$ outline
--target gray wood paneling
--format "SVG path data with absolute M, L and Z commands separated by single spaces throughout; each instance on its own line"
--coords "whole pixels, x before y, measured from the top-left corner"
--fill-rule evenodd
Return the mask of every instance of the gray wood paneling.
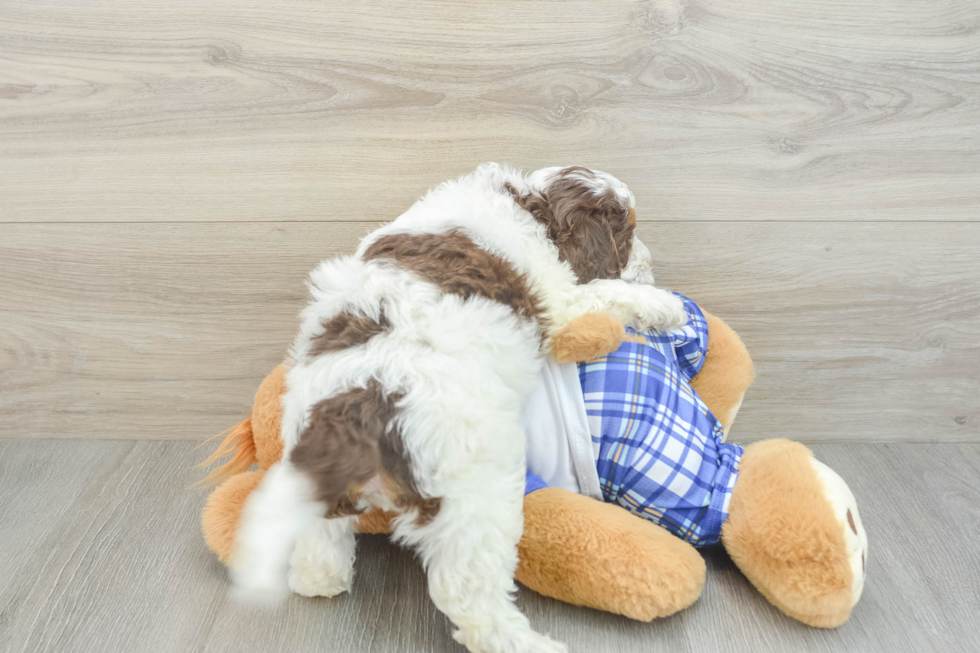
M 6 225 L 0 248 L 0 379 L 0 437 L 199 438 L 222 430 L 243 418 L 260 379 L 283 358 L 305 296 L 303 279 L 319 258 L 351 251 L 371 226 L 363 223 L 265 223 L 261 224 L 186 224 Z M 758 379 L 747 398 L 734 432 L 746 439 L 785 436 L 808 441 L 976 441 L 980 435 L 980 225 L 974 223 L 817 223 L 641 223 L 640 234 L 651 245 L 658 262 L 658 283 L 689 294 L 710 311 L 728 320 L 741 333 L 757 363 Z
M 244 607 L 229 599 L 227 575 L 203 544 L 196 521 L 205 496 L 187 487 L 201 475 L 190 466 L 204 454 L 188 442 L 101 442 L 20 440 L 0 442 L 0 525 L 0 651 L 133 653 L 291 651 L 434 653 L 463 651 L 450 639 L 450 626 L 427 597 L 423 572 L 413 555 L 376 536 L 361 537 L 353 593 L 333 600 L 293 597 L 273 612 Z M 782 615 L 756 592 L 718 546 L 704 551 L 710 572 L 702 598 L 690 610 L 646 625 L 601 612 L 569 606 L 522 589 L 518 601 L 534 626 L 568 643 L 573 653 L 810 651 L 872 653 L 976 650 L 980 645 L 980 556 L 978 548 L 980 445 L 920 444 L 860 445 L 825 444 L 813 447 L 816 455 L 837 470 L 854 490 L 870 540 L 868 577 L 863 598 L 846 624 L 833 631 L 810 629 Z
M 385 220 L 429 186 L 492 159 L 527 167 L 580 162 L 621 175 L 658 220 L 974 220 L 980 201 L 980 8 L 974 0 L 874 2 L 707 0 L 488 2 L 392 1 L 346 3 L 306 0 L 272 5 L 261 0 L 223 0 L 205 3 L 165 0 L 148 5 L 127 0 L 5 0 L 0 8 L 0 219 L 7 221 Z

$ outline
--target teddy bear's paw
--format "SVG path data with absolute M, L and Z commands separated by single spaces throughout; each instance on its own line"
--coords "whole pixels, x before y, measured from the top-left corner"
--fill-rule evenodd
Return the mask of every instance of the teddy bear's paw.
M 826 465 L 811 457 L 810 462 L 813 467 L 843 532 L 847 558 L 852 572 L 851 599 L 851 608 L 857 603 L 862 593 L 866 574 L 868 547 L 867 536 L 862 524 L 854 496 L 845 482 L 839 475 Z
M 551 353 L 557 363 L 586 362 L 595 360 L 616 351 L 625 337 L 624 327 L 619 320 L 603 313 L 588 313 L 573 320 L 558 331 L 551 339 Z

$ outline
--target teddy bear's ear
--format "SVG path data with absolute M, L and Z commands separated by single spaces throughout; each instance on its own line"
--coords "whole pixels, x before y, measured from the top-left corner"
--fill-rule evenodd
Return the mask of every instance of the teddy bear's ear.
M 588 313 L 571 321 L 557 332 L 551 339 L 551 352 L 557 363 L 586 362 L 600 358 L 618 349 L 626 335 L 624 327 L 620 321 L 604 313 Z

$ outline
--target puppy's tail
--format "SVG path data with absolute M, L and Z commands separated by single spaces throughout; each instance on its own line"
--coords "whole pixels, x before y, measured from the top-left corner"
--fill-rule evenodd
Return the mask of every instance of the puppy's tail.
M 231 458 L 209 472 L 207 476 L 195 485 L 201 487 L 213 487 L 223 482 L 232 476 L 248 470 L 256 460 L 256 450 L 251 421 L 251 415 L 237 425 L 210 438 L 206 442 L 210 441 L 227 434 L 223 440 L 212 454 L 196 467 L 206 467 L 225 457 L 231 456 Z

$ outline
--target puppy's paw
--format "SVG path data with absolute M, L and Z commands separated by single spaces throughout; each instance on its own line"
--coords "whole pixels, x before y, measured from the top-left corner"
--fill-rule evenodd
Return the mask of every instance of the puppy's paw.
M 665 290 L 650 286 L 640 286 L 636 289 L 643 295 L 643 302 L 636 312 L 635 323 L 630 325 L 641 331 L 652 329 L 662 333 L 681 328 L 687 323 L 689 318 L 682 299 L 676 295 Z
M 347 569 L 346 573 L 341 573 L 337 570 L 318 567 L 301 565 L 297 567 L 293 565 L 290 570 L 288 577 L 289 588 L 295 593 L 308 597 L 324 597 L 331 598 L 349 590 L 352 585 L 352 571 Z
M 621 322 L 615 318 L 603 313 L 588 313 L 573 320 L 560 329 L 551 339 L 551 353 L 557 363 L 586 362 L 598 359 L 618 349 L 625 336 L 625 331 Z
M 328 525 L 325 519 L 309 530 L 299 539 L 291 556 L 288 577 L 289 588 L 295 593 L 309 597 L 319 596 L 333 597 L 351 588 L 354 571 L 354 546 L 353 537 L 337 540 L 330 538 Z

